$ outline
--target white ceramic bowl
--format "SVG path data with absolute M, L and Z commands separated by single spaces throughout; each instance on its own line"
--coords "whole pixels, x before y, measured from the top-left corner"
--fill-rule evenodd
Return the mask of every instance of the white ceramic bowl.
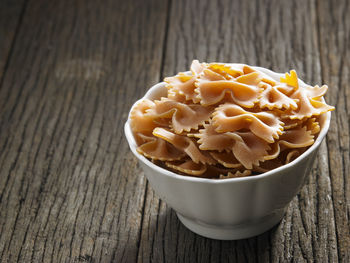
M 129 117 L 125 125 L 125 134 L 131 150 L 138 159 L 142 168 L 152 187 L 158 196 L 176 211 L 178 217 L 185 226 L 197 234 L 210 238 L 224 240 L 231 240 L 247 238 L 263 233 L 278 223 L 282 218 L 289 203 L 302 187 L 314 161 L 317 151 L 329 128 L 331 115 L 329 111 L 321 117 L 321 130 L 314 144 L 297 159 L 288 164 L 260 175 L 239 178 L 225 179 L 208 179 L 179 175 L 157 166 L 136 151 L 137 146 L 131 131 L 129 123 Z M 143 97 L 153 100 L 167 95 L 167 90 L 164 82 L 154 85 Z M 279 80 L 282 75 L 263 68 L 254 67 Z M 298 85 L 306 85 L 300 79 Z

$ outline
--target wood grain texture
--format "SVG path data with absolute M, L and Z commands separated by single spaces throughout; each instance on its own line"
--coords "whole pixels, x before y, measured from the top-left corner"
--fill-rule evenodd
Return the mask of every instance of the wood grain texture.
M 25 0 L 2 0 L 0 3 L 0 34 L 1 38 L 0 43 L 0 87 L 1 85 L 3 73 L 6 67 L 6 62 L 9 61 L 9 57 L 11 53 L 11 48 L 14 42 L 18 31 L 21 26 L 23 16 L 26 6 Z
M 336 229 L 337 245 L 337 252 L 342 262 L 350 262 L 350 168 L 349 151 L 350 143 L 349 139 L 350 135 L 350 89 L 349 85 L 350 79 L 350 20 L 348 15 L 350 11 L 350 5 L 349 1 L 318 1 L 319 44 L 321 53 L 321 61 L 323 81 L 329 85 L 329 90 L 327 98 L 330 103 L 336 106 L 336 110 L 332 116 L 330 131 L 327 140 L 327 144 L 329 151 L 329 168 L 331 172 L 332 199 L 334 210 L 334 220 Z
M 321 75 L 321 61 L 319 48 L 318 15 L 317 3 L 312 1 L 172 1 L 163 76 L 171 75 L 179 71 L 187 70 L 192 59 L 197 58 L 201 61 L 210 62 L 214 61 L 241 62 L 270 68 L 282 72 L 295 68 L 301 77 L 308 83 L 321 84 L 324 80 Z M 148 189 L 147 194 L 140 252 L 138 258 L 140 262 L 159 262 L 163 261 L 176 262 L 306 262 L 334 262 L 343 258 L 343 254 L 339 254 L 340 246 L 336 232 L 348 227 L 345 213 L 337 215 L 334 199 L 334 191 L 335 187 L 330 179 L 337 175 L 330 175 L 329 160 L 327 144 L 323 143 L 316 162 L 307 184 L 291 203 L 282 222 L 272 230 L 258 237 L 239 241 L 218 241 L 206 239 L 192 233 L 181 224 L 173 211 L 155 197 L 152 190 Z M 344 221 L 342 226 L 337 230 L 336 221 L 337 216 Z M 343 250 L 350 248 L 346 243 Z M 344 236 L 341 242 L 348 240 Z M 338 174 L 343 172 L 337 169 Z
M 0 92 L 1 131 L 0 136 L 0 164 L 1 168 L 0 187 L 0 262 L 111 262 L 128 262 L 136 260 L 138 248 L 146 182 L 124 140 L 123 125 L 127 117 L 126 111 L 137 98 L 146 91 L 146 87 L 159 80 L 167 5 L 161 1 L 139 1 L 129 2 L 106 1 L 102 4 L 98 1 L 29 1 L 22 20 Z
M 350 5 L 348 0 L 272 1 L 187 0 L 77 1 L 16 1 L 0 2 L 0 33 L 6 35 L 0 42 L 0 262 L 339 262 L 350 262 L 350 205 L 349 154 L 350 56 Z M 174 211 L 158 198 L 148 184 L 135 158 L 129 150 L 123 134 L 123 127 L 130 105 L 152 85 L 164 77 L 188 69 L 193 58 L 203 61 L 243 62 L 270 68 L 282 72 L 295 68 L 302 79 L 311 84 L 328 84 L 330 88 L 327 97 L 329 103 L 336 106 L 327 140 L 323 143 L 307 183 L 293 200 L 280 224 L 258 237 L 236 241 L 220 241 L 203 238 L 186 229 L 178 220 Z

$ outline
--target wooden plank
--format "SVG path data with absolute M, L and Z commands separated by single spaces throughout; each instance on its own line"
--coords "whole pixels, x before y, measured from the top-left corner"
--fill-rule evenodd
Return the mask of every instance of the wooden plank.
M 13 44 L 17 31 L 20 26 L 22 20 L 21 19 L 23 15 L 25 8 L 25 0 L 4 0 L 0 2 L 0 37 L 1 35 L 0 42 L 0 84 L 2 79 L 6 63 L 11 52 L 11 48 Z
M 329 167 L 331 172 L 332 200 L 334 207 L 334 218 L 336 229 L 339 259 L 343 262 L 350 262 L 350 182 L 349 178 L 350 170 L 349 148 L 350 144 L 349 138 L 350 134 L 349 120 L 350 112 L 350 91 L 349 87 L 350 77 L 350 19 L 348 15 L 350 11 L 350 4 L 348 0 L 334 2 L 330 0 L 328 1 L 318 1 L 319 44 L 321 52 L 321 61 L 323 81 L 329 85 L 329 90 L 327 98 L 330 103 L 336 106 L 336 110 L 332 115 L 332 120 L 329 134 L 327 138 L 327 143 L 329 150 Z
M 127 112 L 133 102 L 152 84 L 159 80 L 167 5 L 165 1 L 136 1 L 131 4 L 127 1 L 63 1 L 29 1 L 0 92 L 0 172 L 0 262 L 80 262 L 131 262 L 136 260 L 138 248 L 146 184 L 135 159 L 129 150 L 123 132 L 123 125 L 127 117 Z
M 248 1 L 183 1 L 172 1 L 163 76 L 172 75 L 180 71 L 187 70 L 192 59 L 196 58 L 203 61 L 239 62 L 266 67 L 282 72 L 295 68 L 302 79 L 311 84 L 322 84 L 318 42 L 316 5 L 315 1 Z M 338 261 L 338 246 L 334 220 L 334 206 L 332 186 L 329 176 L 327 145 L 323 143 L 315 165 L 309 177 L 307 184 L 291 203 L 284 218 L 278 226 L 260 236 L 240 241 L 220 241 L 207 239 L 194 234 L 185 228 L 176 217 L 175 213 L 154 195 L 153 191 L 148 188 L 139 254 L 138 258 L 139 262 L 160 262 L 165 260 L 171 262 L 257 262 L 302 262 L 306 261 L 333 262 Z

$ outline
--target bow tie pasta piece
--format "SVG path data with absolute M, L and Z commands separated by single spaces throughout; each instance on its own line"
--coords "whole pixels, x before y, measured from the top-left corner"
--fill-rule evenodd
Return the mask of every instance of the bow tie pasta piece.
M 294 110 L 298 108 L 297 101 L 299 100 L 292 99 L 283 93 L 283 87 L 279 86 L 273 86 L 267 85 L 267 87 L 262 93 L 260 98 L 259 103 L 260 108 L 267 108 L 270 110 L 272 110 L 276 108 L 279 109 L 290 109 L 290 108 Z
M 201 163 L 196 163 L 191 160 L 192 159 L 187 159 L 185 160 L 176 161 L 170 162 L 165 162 L 166 166 L 174 170 L 190 175 L 195 176 L 199 176 L 203 174 L 207 169 L 206 165 L 205 165 Z
M 153 160 L 168 161 L 172 161 L 179 160 L 185 156 L 186 154 L 182 151 L 179 150 L 175 147 L 169 143 L 159 138 L 154 138 L 154 140 L 148 142 L 143 144 L 137 148 L 137 151 L 141 154 Z
M 313 87 L 311 86 L 306 86 L 304 89 L 304 90 L 307 95 L 307 97 L 312 98 L 319 98 L 323 96 L 324 96 L 328 89 L 328 86 L 326 85 L 324 85 L 320 87 L 317 85 Z
M 158 126 L 154 123 L 154 119 L 152 116 L 148 116 L 146 115 L 146 111 L 154 107 L 155 105 L 153 101 L 146 99 L 144 99 L 137 103 L 130 113 L 130 124 L 131 128 L 134 133 L 140 132 L 143 133 L 152 132 L 155 127 Z
M 193 104 L 189 105 L 175 101 L 163 97 L 160 101 L 155 101 L 155 106 L 147 111 L 147 115 L 157 120 L 158 119 L 171 118 L 171 126 L 178 135 L 184 131 L 188 132 L 192 129 L 197 129 L 199 125 L 202 125 L 209 120 L 211 113 L 212 115 L 213 107 L 202 107 L 199 105 Z
M 198 134 L 194 134 L 195 137 L 200 139 L 196 142 L 201 145 L 198 147 L 202 150 L 216 150 L 220 152 L 226 150 L 226 151 L 230 151 L 231 150 L 234 143 L 234 138 L 228 133 L 219 133 L 215 131 L 215 127 L 212 125 L 206 124 L 203 129 L 200 129 Z
M 291 70 L 289 74 L 287 73 L 285 73 L 285 78 L 281 77 L 280 80 L 283 83 L 285 83 L 290 86 L 294 88 L 294 90 L 297 90 L 299 87 L 298 79 L 297 74 L 295 70 Z
M 269 144 L 264 140 L 261 139 L 250 132 L 236 132 L 230 134 L 235 138 L 235 142 L 232 148 L 232 151 L 237 160 L 247 169 L 252 169 L 253 165 L 259 166 L 259 162 L 265 161 L 264 156 L 268 155 L 268 151 L 270 150 Z
M 168 91 L 168 96 L 166 97 L 174 101 L 176 101 L 182 103 L 186 103 L 187 101 L 186 96 L 181 94 L 177 91 L 171 88 Z
M 213 105 L 219 103 L 224 99 L 227 93 L 231 101 L 243 107 L 252 108 L 257 101 L 263 89 L 259 87 L 253 85 L 249 85 L 239 82 L 235 80 L 222 80 L 210 81 L 198 78 L 195 83 L 196 87 L 195 91 L 198 95 L 197 96 L 203 106 Z
M 195 77 L 191 75 L 187 75 L 183 73 L 179 73 L 179 74 L 173 77 L 169 77 L 164 79 L 164 80 L 168 85 L 167 84 L 168 92 L 168 98 L 169 98 L 183 102 L 186 101 L 192 101 L 195 103 L 199 101 L 197 97 L 197 95 L 194 90 L 195 90 L 196 86 L 194 85 L 195 79 Z
M 197 60 L 193 60 L 192 64 L 191 65 L 190 69 L 193 75 L 197 75 L 201 73 L 206 67 L 207 69 L 207 64 L 205 63 L 201 63 Z
M 201 63 L 197 60 L 193 60 L 191 67 L 191 75 L 184 73 L 179 73 L 178 75 L 171 77 L 167 77 L 163 80 L 167 83 L 168 93 L 168 98 L 178 101 L 183 102 L 188 101 L 192 101 L 195 103 L 199 101 L 197 95 L 194 91 L 196 87 L 195 87 L 194 83 L 197 75 L 201 73 L 207 67 L 205 63 Z
M 232 159 L 230 164 L 223 152 L 223 155 L 215 154 L 211 153 L 214 159 L 228 167 L 238 164 L 235 160 L 242 164 L 246 169 L 251 169 L 253 164 L 258 165 L 260 161 L 265 161 L 264 157 L 267 156 L 270 149 L 269 145 L 266 141 L 261 139 L 250 132 L 235 132 L 217 133 L 212 125 L 208 125 L 197 135 L 199 138 L 198 143 L 200 144 L 199 148 L 203 150 L 213 150 L 222 151 L 224 150 L 229 153 L 231 151 L 235 159 Z
M 293 99 L 297 99 L 298 101 L 298 109 L 294 110 L 291 111 L 288 117 L 291 119 L 298 119 L 300 120 L 304 118 L 309 118 L 313 116 L 317 116 L 327 112 L 336 109 L 332 106 L 327 105 L 326 103 L 322 101 L 321 97 L 318 96 L 314 97 L 310 97 L 310 90 L 308 89 L 298 89 L 296 92 L 291 95 L 292 100 Z M 320 93 L 316 93 L 316 95 L 321 94 L 322 94 L 322 92 Z
M 225 104 L 218 107 L 213 114 L 213 125 L 217 127 L 216 130 L 218 132 L 232 132 L 237 131 L 243 129 L 248 129 L 257 136 L 261 138 L 270 143 L 274 142 L 282 132 L 283 128 L 283 122 L 279 121 L 277 116 L 276 116 L 271 112 L 263 112 L 255 113 L 246 111 L 238 105 L 232 104 Z
M 185 136 L 178 135 L 167 130 L 162 128 L 155 128 L 153 132 L 153 135 L 164 140 L 168 142 L 178 149 L 186 153 L 195 163 L 212 164 L 216 163 L 217 162 L 206 153 L 200 151 L 197 146 L 195 142 L 191 139 Z
M 298 127 L 285 131 L 284 132 L 280 137 L 279 144 L 285 146 L 289 148 L 297 148 L 306 147 L 312 145 L 314 142 L 314 135 L 312 135 L 311 131 L 308 131 L 306 126 L 302 127 Z

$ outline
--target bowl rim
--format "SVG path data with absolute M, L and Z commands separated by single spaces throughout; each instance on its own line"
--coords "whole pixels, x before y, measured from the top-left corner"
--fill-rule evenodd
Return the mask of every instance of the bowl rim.
M 206 178 L 183 175 L 178 174 L 170 171 L 164 168 L 158 166 L 153 163 L 145 157 L 137 152 L 136 149 L 137 147 L 136 142 L 133 136 L 129 122 L 130 118 L 130 112 L 138 102 L 144 99 L 149 97 L 154 91 L 161 88 L 167 84 L 164 82 L 160 82 L 150 87 L 143 97 L 135 102 L 130 109 L 127 120 L 124 126 L 124 132 L 130 148 L 133 153 L 141 162 L 165 176 L 168 176 L 177 179 L 186 181 L 206 183 L 213 184 L 219 184 L 233 182 L 238 182 L 260 180 L 278 173 L 283 170 L 291 168 L 311 154 L 315 150 L 319 147 L 327 133 L 330 125 L 331 116 L 331 112 L 329 110 L 326 114 L 326 118 L 323 122 L 323 125 L 320 132 L 317 137 L 312 146 L 307 149 L 307 150 L 294 160 L 289 163 L 264 173 L 252 176 L 248 176 L 235 178 L 220 179 L 214 178 Z M 265 68 L 254 66 L 250 67 L 257 69 L 275 76 L 276 77 L 284 76 L 285 73 L 277 73 Z M 300 85 L 307 85 L 302 80 L 298 79 Z M 225 63 L 228 64 L 234 64 L 232 63 Z

